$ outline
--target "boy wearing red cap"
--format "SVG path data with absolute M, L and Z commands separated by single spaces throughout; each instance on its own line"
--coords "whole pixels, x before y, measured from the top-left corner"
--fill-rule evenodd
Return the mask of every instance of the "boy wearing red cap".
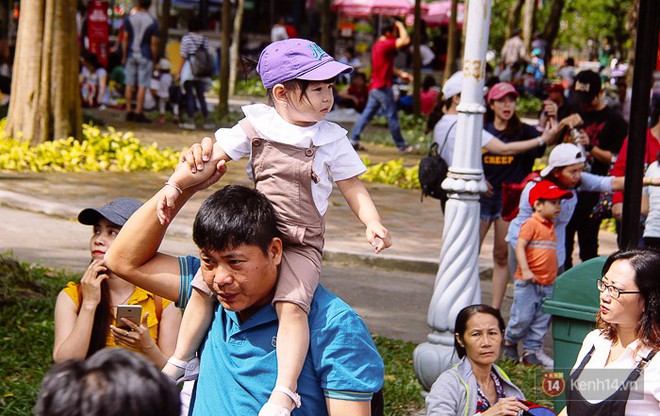
M 551 316 L 540 311 L 543 298 L 552 296 L 552 288 L 558 272 L 557 245 L 553 221 L 561 212 L 561 199 L 572 198 L 572 193 L 561 188 L 549 180 L 542 180 L 530 191 L 529 202 L 535 211 L 531 217 L 521 225 L 516 247 L 516 257 L 518 261 L 518 267 L 515 273 L 514 296 L 510 319 L 505 334 L 504 357 L 511 359 L 518 360 L 517 344 L 522 339 L 524 352 L 520 360 L 523 364 L 542 365 L 552 369 L 552 359 L 546 356 L 542 350 L 543 340 L 548 329 Z

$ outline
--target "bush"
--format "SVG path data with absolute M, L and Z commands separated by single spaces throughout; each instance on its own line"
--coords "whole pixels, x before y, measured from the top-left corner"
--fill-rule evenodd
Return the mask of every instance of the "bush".
M 260 97 L 266 97 L 266 91 L 260 79 L 254 78 L 249 78 L 245 80 L 238 80 L 236 84 L 235 94 L 239 96 Z M 219 94 L 220 82 L 217 78 L 212 83 L 211 93 L 217 95 Z
M 5 120 L 0 122 L 0 170 L 43 172 L 66 172 L 99 171 L 126 172 L 145 170 L 152 171 L 173 170 L 177 165 L 180 153 L 170 148 L 159 148 L 157 143 L 145 146 L 130 132 L 122 133 L 111 127 L 104 129 L 91 125 L 83 124 L 83 138 L 80 142 L 72 138 L 49 141 L 33 146 L 29 143 L 9 138 L 3 133 Z
M 370 182 L 392 184 L 407 189 L 420 189 L 420 185 L 418 177 L 418 164 L 410 168 L 403 166 L 403 159 L 393 160 L 372 164 L 368 158 L 362 157 L 363 161 L 367 167 L 367 171 L 361 176 L 361 179 Z
M 516 111 L 520 116 L 527 117 L 536 118 L 540 112 L 542 108 L 543 104 L 542 100 L 536 97 L 529 95 L 523 95 L 517 100 L 516 105 Z

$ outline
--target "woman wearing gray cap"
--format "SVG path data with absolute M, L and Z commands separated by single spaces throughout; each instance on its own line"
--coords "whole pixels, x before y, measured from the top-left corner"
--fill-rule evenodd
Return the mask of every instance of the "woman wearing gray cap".
M 53 353 L 53 359 L 58 362 L 70 359 L 83 359 L 104 348 L 120 346 L 143 354 L 161 368 L 173 352 L 181 319 L 181 313 L 171 302 L 144 290 L 114 275 L 104 264 L 104 256 L 121 228 L 132 214 L 142 205 L 138 200 L 127 198 L 118 198 L 99 208 L 88 208 L 81 211 L 78 217 L 80 223 L 93 226 L 93 233 L 90 241 L 91 261 L 79 283 L 71 282 L 59 293 L 55 308 L 55 339 Z M 116 321 L 118 305 L 141 306 L 142 312 L 141 318 L 135 322 L 124 318 L 121 323 Z

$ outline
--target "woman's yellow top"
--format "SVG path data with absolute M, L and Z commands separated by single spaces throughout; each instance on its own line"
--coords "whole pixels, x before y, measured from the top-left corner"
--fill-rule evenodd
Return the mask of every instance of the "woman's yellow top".
M 126 302 L 127 305 L 138 305 L 142 306 L 142 316 L 148 311 L 147 326 L 150 334 L 156 345 L 158 342 L 158 337 L 159 319 L 156 313 L 156 296 L 150 292 L 136 286 L 134 291 Z M 78 290 L 79 283 L 70 281 L 63 290 L 73 301 L 77 308 L 80 309 L 79 288 Z M 116 343 L 108 327 L 108 335 L 106 339 L 106 347 L 115 347 L 120 346 Z M 158 296 L 162 303 L 162 311 L 172 302 Z M 116 325 L 116 308 L 113 307 L 112 317 L 109 322 L 113 325 Z M 138 349 L 127 346 L 122 346 L 132 351 L 140 352 Z

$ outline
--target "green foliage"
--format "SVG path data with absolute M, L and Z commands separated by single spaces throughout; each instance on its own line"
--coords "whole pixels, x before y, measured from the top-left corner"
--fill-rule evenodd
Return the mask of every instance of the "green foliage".
M 369 159 L 363 156 L 362 159 L 367 167 L 367 171 L 361 177 L 361 179 L 370 182 L 392 184 L 405 189 L 420 189 L 420 184 L 418 178 L 418 165 L 411 167 L 407 167 L 403 166 L 403 159 L 393 160 L 373 164 Z
M 402 135 L 406 138 L 408 143 L 417 145 L 422 153 L 427 152 L 429 144 L 425 134 L 426 124 L 426 118 L 423 116 L 399 112 L 399 119 Z M 393 142 L 388 130 L 387 134 L 379 133 L 363 133 L 361 137 L 364 141 L 392 146 Z M 374 116 L 372 121 L 372 125 L 377 127 L 388 128 L 387 120 L 385 116 Z
M 170 148 L 159 148 L 157 143 L 145 146 L 129 132 L 120 132 L 111 127 L 104 129 L 90 125 L 83 124 L 83 140 L 79 141 L 72 138 L 46 142 L 32 147 L 29 142 L 9 138 L 3 133 L 5 120 L 0 122 L 0 170 L 43 172 L 47 171 L 54 172 L 104 171 L 123 172 L 146 170 L 155 172 L 175 169 L 180 153 Z
M 422 388 L 418 381 L 414 372 L 412 354 L 416 344 L 409 342 L 397 341 L 375 335 L 374 340 L 385 364 L 385 375 L 383 391 L 385 402 L 384 413 L 389 416 L 401 416 L 414 414 L 425 406 L 421 394 Z
M 568 0 L 565 6 L 557 42 L 555 46 L 562 49 L 572 49 L 595 52 L 596 44 L 592 45 L 592 41 L 600 42 L 606 35 L 612 35 L 623 43 L 620 49 L 625 55 L 631 44 L 630 36 L 625 27 L 628 14 L 632 8 L 633 0 L 601 0 L 596 2 L 589 0 Z
M 543 368 L 536 366 L 527 366 L 518 364 L 510 360 L 503 360 L 496 363 L 502 368 L 512 381 L 524 394 L 527 400 L 552 408 L 553 404 L 549 397 L 542 390 L 543 375 L 545 372 Z
M 534 96 L 530 95 L 522 95 L 516 102 L 516 113 L 521 116 L 536 118 L 540 112 L 542 108 L 543 104 L 542 100 Z
M 20 416 L 32 414 L 41 380 L 53 362 L 51 356 L 54 337 L 53 317 L 55 300 L 58 293 L 68 280 L 75 280 L 78 276 L 68 276 L 63 273 L 45 269 L 38 266 L 19 263 L 7 254 L 0 254 L 0 320 L 0 327 L 3 335 L 0 344 L 0 407 L 0 413 L 4 415 Z
M 266 97 L 266 91 L 260 79 L 254 78 L 250 78 L 243 80 L 238 80 L 236 84 L 235 94 L 239 96 L 260 97 Z M 218 79 L 214 79 L 212 83 L 211 92 L 216 95 L 219 95 L 220 82 Z

